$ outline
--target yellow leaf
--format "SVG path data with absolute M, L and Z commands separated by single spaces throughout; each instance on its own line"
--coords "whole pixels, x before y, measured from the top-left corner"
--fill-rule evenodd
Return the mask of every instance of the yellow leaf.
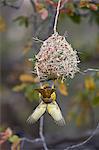
M 6 24 L 5 21 L 1 15 L 0 18 L 0 32 L 5 32 L 6 28 Z
M 18 92 L 23 90 L 26 86 L 27 85 L 23 83 L 19 85 L 16 85 L 15 88 L 14 86 L 12 90 L 15 92 Z
M 59 90 L 62 95 L 67 96 L 68 94 L 67 87 L 64 82 L 61 82 L 58 87 Z
M 80 3 L 79 4 L 81 8 L 85 7 L 89 7 L 89 1 L 87 0 L 80 0 Z
M 1 132 L 0 139 L 0 145 L 7 141 L 12 135 L 12 131 L 9 127 L 3 132 Z
M 31 76 L 33 75 L 27 74 L 21 74 L 19 78 L 20 81 L 22 82 L 26 82 L 35 83 L 39 82 L 39 79 L 36 77 Z
M 38 12 L 44 8 L 44 5 L 42 3 L 38 3 L 37 2 L 36 7 L 37 12 Z
M 95 83 L 94 78 L 90 77 L 87 77 L 85 80 L 85 88 L 88 90 L 95 90 Z

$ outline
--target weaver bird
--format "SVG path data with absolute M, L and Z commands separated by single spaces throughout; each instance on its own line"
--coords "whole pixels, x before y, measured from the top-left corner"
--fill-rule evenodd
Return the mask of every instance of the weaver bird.
M 47 110 L 50 115 L 51 115 L 55 122 L 59 125 L 64 125 L 65 123 L 65 121 L 63 117 L 60 109 L 57 103 L 56 102 L 56 95 L 55 90 L 54 88 L 47 85 L 42 86 L 40 89 L 35 89 L 38 93 L 39 91 L 39 97 L 40 95 L 41 102 L 36 108 L 29 118 L 28 119 L 27 121 L 30 123 L 33 123 L 37 121 L 46 111 Z

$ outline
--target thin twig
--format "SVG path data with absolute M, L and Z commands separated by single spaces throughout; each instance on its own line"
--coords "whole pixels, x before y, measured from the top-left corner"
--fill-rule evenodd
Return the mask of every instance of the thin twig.
M 37 138 L 33 140 L 32 140 L 28 138 L 24 137 L 25 138 L 21 138 L 20 142 L 22 143 L 20 145 L 21 149 L 22 149 L 25 141 L 33 144 L 36 142 L 42 141 L 41 138 Z
M 67 150 L 75 148 L 82 146 L 91 140 L 94 136 L 99 128 L 99 122 L 96 128 L 88 139 L 85 140 L 85 141 L 75 145 L 70 146 L 63 150 Z
M 98 69 L 89 68 L 85 70 L 82 72 L 83 71 L 79 71 L 80 74 L 85 75 L 87 75 L 85 74 L 89 71 L 94 72 L 99 72 L 99 69 Z
M 58 20 L 59 12 L 60 8 L 61 0 L 59 0 L 58 3 L 56 14 L 55 18 L 54 29 L 54 33 L 56 33 L 57 24 Z
M 22 137 L 20 141 L 26 141 L 32 143 L 37 142 L 42 140 L 39 138 L 37 138 L 33 140 L 29 139 L 25 137 L 23 139 Z
M 97 69 L 89 68 L 85 70 L 82 72 L 86 72 L 85 73 L 89 71 L 99 72 L 99 69 Z
M 33 39 L 34 40 L 38 42 L 44 43 L 43 42 L 43 40 L 40 40 L 40 39 L 36 37 L 32 37 Z
M 85 141 L 75 145 L 70 146 L 63 150 L 67 150 L 75 148 L 82 146 L 91 140 L 94 136 L 99 128 L 99 122 L 96 128 L 93 132 L 90 137 L 85 140 Z M 99 69 L 87 68 L 89 69 L 84 70 L 83 72 L 85 73 L 89 71 L 99 72 Z

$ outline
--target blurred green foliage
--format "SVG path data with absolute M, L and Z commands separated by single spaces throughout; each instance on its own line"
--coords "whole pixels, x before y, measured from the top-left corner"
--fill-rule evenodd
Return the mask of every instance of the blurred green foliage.
M 99 107 L 99 72 L 95 73 L 92 73 L 92 75 L 88 76 L 85 77 L 84 83 L 82 87 L 78 93 L 76 93 L 76 95 L 70 103 L 71 110 L 69 111 L 67 116 L 67 120 L 70 121 L 73 119 L 76 123 L 77 126 L 83 126 L 85 123 L 85 125 L 90 123 L 94 118 L 93 108 L 95 107 Z
M 25 26 L 27 28 L 29 25 L 29 20 L 27 16 L 20 16 L 16 18 L 12 21 L 19 22 L 17 23 L 21 26 Z
M 85 16 L 86 17 L 89 18 L 89 21 L 90 23 L 95 22 L 98 26 L 99 24 L 99 4 L 92 1 L 86 0 L 81 0 L 78 2 L 72 1 L 74 0 L 69 1 L 69 0 L 66 2 L 63 0 L 61 6 L 62 4 L 61 8 L 62 7 L 60 11 L 61 14 L 66 15 L 75 23 L 77 23 L 79 24 Z M 49 10 L 50 5 L 53 9 L 56 9 L 58 1 L 59 0 L 48 0 L 46 1 L 30 1 L 31 5 L 33 6 L 33 10 L 35 14 L 32 14 L 32 17 L 36 17 L 36 13 L 38 13 L 42 20 L 46 20 L 47 18 L 52 16 L 50 11 Z M 25 26 L 27 28 L 31 22 L 31 14 L 30 16 L 20 15 L 21 16 L 17 16 L 14 20 L 16 23 L 17 21 L 20 26 Z M 5 6 L 12 7 L 14 8 L 16 4 L 17 2 L 18 4 L 18 0 L 6 0 L 8 1 L 2 0 L 1 3 L 2 4 Z M 20 4 L 21 6 L 21 3 Z M 19 8 L 20 10 L 20 7 Z

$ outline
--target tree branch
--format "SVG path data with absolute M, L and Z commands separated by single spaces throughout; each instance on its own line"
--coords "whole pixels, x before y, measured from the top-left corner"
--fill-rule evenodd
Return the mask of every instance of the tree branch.
M 91 140 L 97 132 L 97 131 L 99 128 L 99 122 L 96 128 L 91 135 L 92 136 L 88 136 L 90 137 L 85 140 L 85 141 L 78 144 L 73 145 L 68 147 L 65 149 L 63 150 L 67 150 L 79 147 L 83 146 L 85 144 Z

